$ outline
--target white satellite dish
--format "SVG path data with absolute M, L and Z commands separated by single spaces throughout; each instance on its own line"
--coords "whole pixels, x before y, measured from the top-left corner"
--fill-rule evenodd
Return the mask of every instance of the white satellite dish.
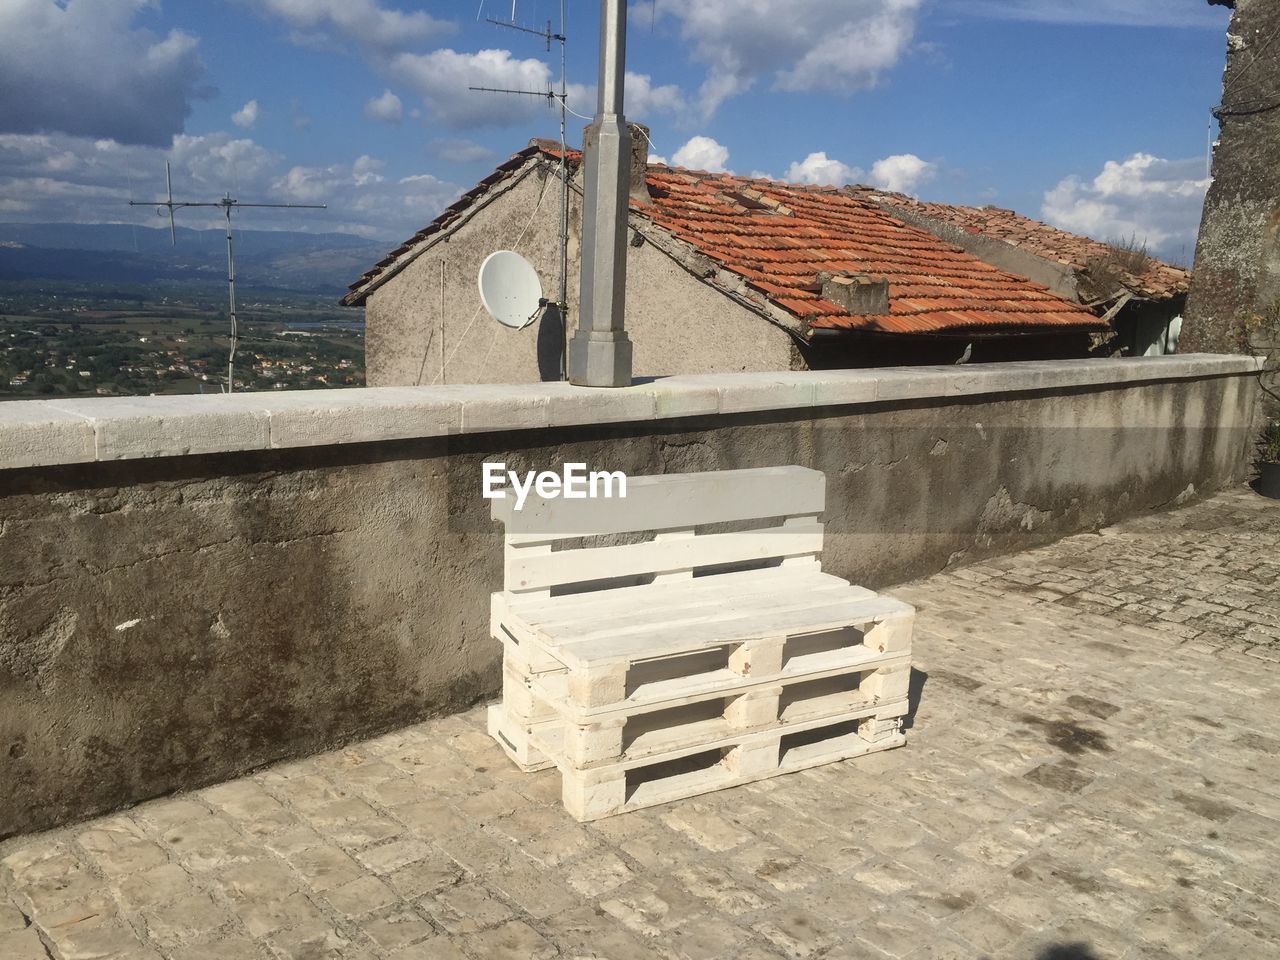
M 544 303 L 542 285 L 535 269 L 524 257 L 512 251 L 503 250 L 492 253 L 482 263 L 478 277 L 479 293 L 485 309 L 498 322 L 510 328 L 521 329 L 533 322 Z

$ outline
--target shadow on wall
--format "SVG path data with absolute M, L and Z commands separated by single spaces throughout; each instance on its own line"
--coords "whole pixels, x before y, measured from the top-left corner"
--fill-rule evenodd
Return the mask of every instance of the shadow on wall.
M 540 381 L 552 382 L 561 380 L 561 359 L 563 355 L 566 333 L 562 316 L 558 307 L 553 304 L 544 309 L 538 328 L 536 350 Z

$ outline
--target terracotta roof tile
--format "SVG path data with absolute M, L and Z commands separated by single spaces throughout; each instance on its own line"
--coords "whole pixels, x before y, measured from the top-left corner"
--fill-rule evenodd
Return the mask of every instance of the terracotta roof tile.
M 844 188 L 842 192 L 863 197 L 892 208 L 896 207 L 957 226 L 970 233 L 994 238 L 1080 273 L 1087 272 L 1091 263 L 1107 256 L 1110 248 L 1098 240 L 1067 232 L 1009 210 L 995 207 L 973 207 L 921 201 L 901 194 L 856 186 Z M 1125 279 L 1126 286 L 1140 296 L 1161 300 L 1184 294 L 1189 290 L 1190 272 L 1150 257 L 1149 263 L 1139 276 L 1128 275 Z
M 928 333 L 968 331 L 1097 330 L 1105 328 L 1093 314 L 1026 279 L 1008 274 L 920 229 L 896 219 L 869 200 L 829 190 L 678 169 L 652 169 L 648 177 L 653 205 L 632 207 L 632 215 L 646 218 L 745 280 L 779 307 L 815 327 L 900 333 Z M 889 281 L 890 313 L 884 316 L 854 316 L 818 295 L 820 271 L 862 273 Z

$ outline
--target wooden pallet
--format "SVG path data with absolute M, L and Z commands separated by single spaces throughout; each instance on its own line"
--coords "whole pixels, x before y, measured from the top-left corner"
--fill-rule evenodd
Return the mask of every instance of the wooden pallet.
M 521 681 L 525 689 L 512 689 L 512 701 L 519 712 L 529 714 L 540 707 L 529 698 L 536 695 L 544 709 L 554 710 L 570 721 L 584 723 L 606 715 L 652 711 L 795 680 L 909 665 L 910 653 L 907 643 L 912 619 L 909 614 L 893 625 L 894 643 L 884 644 L 882 634 L 853 626 L 809 634 L 719 644 L 689 653 L 617 662 L 589 663 L 577 669 L 566 667 L 534 673 L 521 669 L 519 651 L 507 643 L 504 662 L 513 687 Z
M 568 812 L 582 822 L 677 800 L 903 745 L 898 719 L 854 714 L 840 718 L 787 725 L 706 743 L 658 756 L 587 768 L 561 766 L 563 802 Z
M 567 676 L 568 699 L 584 713 L 609 709 L 622 701 L 683 696 L 678 679 L 691 684 L 733 683 L 735 679 L 772 677 L 840 666 L 841 660 L 909 652 L 915 612 L 906 604 L 846 585 L 831 588 L 822 574 L 786 577 L 783 585 L 767 588 L 756 577 L 740 588 L 752 592 L 740 597 L 718 598 L 714 582 L 695 594 L 686 593 L 685 606 L 649 606 L 671 598 L 649 597 L 650 591 L 637 588 L 634 596 L 615 598 L 612 607 L 568 611 L 557 621 L 528 621 L 508 609 L 498 610 L 495 633 L 511 650 L 509 660 L 523 664 L 528 675 Z
M 913 608 L 821 572 L 817 558 L 822 542 L 823 477 L 801 467 L 771 469 L 632 479 L 626 504 L 604 507 L 597 501 L 530 501 L 522 514 L 496 500 L 493 514 L 506 522 L 505 589 L 491 598 L 491 632 L 504 645 L 503 703 L 489 711 L 489 731 L 521 770 L 560 768 L 565 806 L 579 819 L 593 819 L 899 745 L 910 672 Z M 644 542 L 599 542 L 646 529 L 657 533 Z M 752 529 L 705 528 L 746 522 Z
M 708 690 L 675 702 L 632 704 L 576 722 L 561 709 L 551 709 L 543 699 L 549 675 L 527 679 L 519 697 L 507 695 L 503 706 L 492 708 L 490 725 L 505 740 L 504 749 L 525 771 L 556 765 L 562 774 L 567 807 L 577 816 L 592 819 L 618 810 L 596 810 L 584 797 L 594 793 L 603 771 L 614 770 L 612 781 L 627 781 L 626 772 L 639 767 L 659 773 L 644 780 L 664 780 L 663 789 L 625 790 L 627 810 L 675 799 L 686 785 L 696 793 L 716 788 L 715 783 L 748 782 L 741 777 L 787 772 L 796 755 L 785 763 L 769 761 L 771 748 L 759 746 L 799 732 L 857 721 L 857 735 L 871 747 L 848 740 L 840 748 L 852 747 L 847 755 L 900 745 L 899 718 L 908 712 L 909 658 L 898 653 L 837 670 L 786 677 L 779 682 L 751 682 L 730 689 Z M 681 775 L 666 782 L 665 768 L 691 754 L 701 755 L 716 748 L 725 751 L 726 769 L 692 778 Z M 744 767 L 747 755 L 764 757 L 762 769 Z M 510 708 L 511 703 L 528 704 L 521 714 Z M 610 800 L 616 806 L 616 782 Z
M 674 801 L 810 767 L 901 746 L 906 742 L 899 725 L 909 709 L 906 699 L 875 704 L 826 716 L 786 720 L 755 730 L 695 732 L 686 728 L 682 743 L 664 750 L 626 750 L 621 757 L 599 760 L 579 752 L 582 746 L 566 748 L 565 740 L 573 736 L 572 729 L 556 719 L 530 724 L 509 717 L 501 703 L 489 707 L 489 730 L 513 762 L 527 773 L 558 767 L 562 780 L 562 797 L 565 807 L 576 819 L 587 821 Z

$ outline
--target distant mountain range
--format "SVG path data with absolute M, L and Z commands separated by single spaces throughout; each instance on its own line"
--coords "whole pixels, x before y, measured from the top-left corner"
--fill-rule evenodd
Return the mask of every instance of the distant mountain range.
M 148 283 L 159 281 L 193 281 L 226 282 L 225 231 L 178 228 L 176 245 L 171 245 L 169 230 L 122 224 L 46 224 L 0 223 L 0 281 L 31 280 Z M 394 242 L 372 241 L 349 234 L 246 230 L 234 230 L 237 282 L 249 287 L 340 296 L 344 289 L 395 246 Z

